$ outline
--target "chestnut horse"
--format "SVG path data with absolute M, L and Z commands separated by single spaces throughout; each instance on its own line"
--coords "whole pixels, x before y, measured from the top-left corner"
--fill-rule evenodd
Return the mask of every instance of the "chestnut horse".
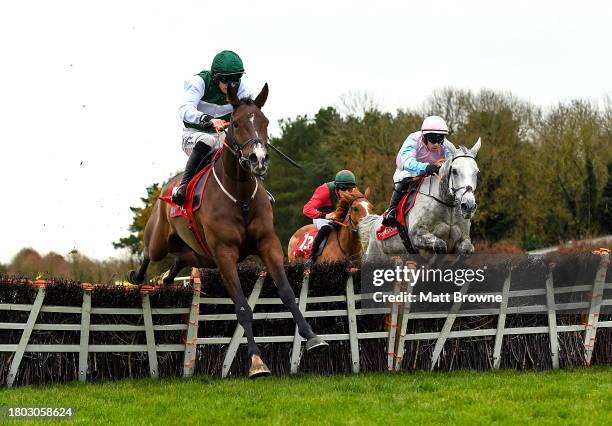
M 339 227 L 332 230 L 327 239 L 327 242 L 321 255 L 317 257 L 316 263 L 325 262 L 334 262 L 360 260 L 362 247 L 358 233 L 358 225 L 362 218 L 373 214 L 373 206 L 368 200 L 371 191 L 367 188 L 364 195 L 355 188 L 350 192 L 343 193 L 336 207 L 335 214 L 337 218 L 335 222 Z M 291 261 L 296 260 L 293 252 L 296 245 L 301 239 L 303 234 L 315 229 L 315 225 L 311 224 L 302 227 L 295 232 L 291 238 L 288 245 L 288 256 Z
M 140 285 L 144 280 L 149 261 L 160 261 L 169 253 L 176 254 L 176 260 L 164 282 L 170 284 L 183 266 L 218 268 L 225 288 L 234 303 L 238 322 L 243 327 L 247 338 L 250 361 L 249 377 L 267 375 L 271 372 L 262 360 L 252 332 L 253 313 L 242 290 L 237 270 L 237 263 L 250 255 L 257 255 L 262 259 L 268 273 L 274 280 L 279 296 L 284 304 L 292 314 L 301 335 L 306 341 L 306 350 L 315 352 L 326 348 L 328 344 L 314 333 L 297 306 L 295 295 L 285 274 L 282 248 L 273 226 L 273 214 L 270 200 L 261 180 L 267 171 L 269 158 L 267 151 L 268 137 L 267 131 L 268 120 L 261 110 L 268 96 L 267 83 L 255 99 L 238 99 L 235 89 L 229 85 L 227 99 L 234 109 L 220 158 L 212 164 L 212 175 L 202 196 L 202 207 L 195 213 L 197 225 L 204 236 L 208 251 L 189 228 L 188 222 L 182 217 L 170 218 L 171 205 L 158 199 L 146 226 L 144 236 L 144 258 L 139 270 L 129 273 L 130 281 Z M 180 175 L 172 179 L 162 190 L 163 195 L 168 193 L 168 187 L 180 180 Z

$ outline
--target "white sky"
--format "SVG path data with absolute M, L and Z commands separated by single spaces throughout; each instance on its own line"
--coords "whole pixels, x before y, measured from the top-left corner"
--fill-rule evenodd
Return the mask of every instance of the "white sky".
M 284 117 L 315 113 L 322 106 L 337 105 L 342 94 L 352 91 L 368 91 L 384 110 L 419 106 L 433 90 L 448 86 L 460 88 L 511 90 L 515 95 L 544 106 L 575 97 L 596 99 L 612 90 L 612 3 L 588 1 L 422 1 L 418 2 L 360 1 L 257 2 L 251 1 L 132 1 L 19 1 L 2 1 L 0 8 L 0 173 L 4 193 L 0 215 L 0 262 L 8 262 L 21 247 L 30 246 L 43 253 L 53 250 L 65 254 L 75 248 L 89 256 L 101 259 L 119 254 L 110 243 L 125 235 L 132 216 L 128 207 L 135 204 L 147 185 L 162 181 L 185 164 L 186 158 L 180 147 L 181 124 L 177 112 L 184 79 L 208 67 L 215 53 L 224 49 L 236 50 L 243 58 L 251 86 L 257 91 L 267 80 L 271 91 L 264 111 L 273 123 Z

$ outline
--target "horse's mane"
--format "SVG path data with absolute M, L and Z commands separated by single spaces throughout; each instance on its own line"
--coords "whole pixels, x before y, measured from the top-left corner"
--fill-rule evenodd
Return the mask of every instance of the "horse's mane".
M 252 96 L 247 96 L 249 97 L 241 98 L 239 99 L 240 105 L 251 105 L 255 102 L 254 101 L 251 97 Z
M 466 147 L 462 145 L 460 145 L 457 149 L 461 151 L 461 155 L 472 155 L 471 151 Z
M 344 192 L 341 196 L 336 206 L 335 214 L 337 219 L 336 220 L 341 222 L 344 221 L 350 205 L 356 199 L 365 197 L 356 187 L 350 192 Z

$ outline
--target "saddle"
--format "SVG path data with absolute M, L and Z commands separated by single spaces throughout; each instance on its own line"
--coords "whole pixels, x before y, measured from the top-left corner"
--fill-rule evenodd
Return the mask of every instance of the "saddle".
M 172 202 L 171 197 L 173 189 L 178 183 L 168 186 L 166 194 L 160 197 L 161 200 L 171 205 L 170 218 L 183 217 L 189 222 L 189 228 L 193 233 L 204 252 L 210 255 L 210 251 L 207 244 L 204 236 L 201 232 L 195 220 L 195 214 L 201 206 L 202 202 L 203 194 L 206 188 L 211 172 L 212 168 L 223 151 L 223 147 L 213 153 L 213 156 L 209 164 L 196 173 L 192 180 L 188 183 L 185 202 L 182 207 Z
M 382 241 L 387 239 L 399 233 L 403 243 L 409 253 L 417 253 L 409 239 L 408 232 L 408 225 L 405 219 L 407 214 L 411 211 L 416 201 L 423 179 L 420 179 L 412 189 L 403 196 L 397 208 L 396 220 L 399 225 L 388 227 L 381 224 L 376 231 L 376 236 L 377 240 Z

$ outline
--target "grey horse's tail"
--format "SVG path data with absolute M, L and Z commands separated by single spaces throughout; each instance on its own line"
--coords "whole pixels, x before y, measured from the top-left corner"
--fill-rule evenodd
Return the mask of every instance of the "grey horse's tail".
M 371 228 L 375 221 L 382 216 L 373 214 L 365 217 L 360 220 L 358 226 L 358 232 L 362 248 L 362 253 L 366 253 L 369 244 L 371 233 Z

